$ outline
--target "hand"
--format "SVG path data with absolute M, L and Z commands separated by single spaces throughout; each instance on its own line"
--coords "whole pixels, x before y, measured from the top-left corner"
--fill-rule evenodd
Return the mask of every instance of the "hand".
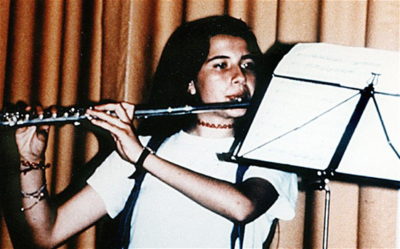
M 135 105 L 123 102 L 121 103 L 100 105 L 95 107 L 91 110 L 87 110 L 87 114 L 92 118 L 90 119 L 93 124 L 98 126 L 110 132 L 116 143 L 117 148 L 118 152 L 123 159 L 134 164 L 136 163 L 140 155 L 143 150 L 143 148 L 134 132 L 133 122 Z M 116 115 L 111 115 L 106 113 L 106 111 L 113 111 Z
M 17 145 L 19 152 L 21 160 L 24 160 L 32 162 L 39 162 L 44 160 L 44 155 L 47 144 L 48 134 L 50 127 L 49 125 L 39 126 L 40 127 L 34 126 L 24 127 L 17 129 L 15 136 Z M 36 108 L 39 115 L 43 113 L 43 108 L 40 106 Z M 26 110 L 29 111 L 32 107 L 27 107 Z

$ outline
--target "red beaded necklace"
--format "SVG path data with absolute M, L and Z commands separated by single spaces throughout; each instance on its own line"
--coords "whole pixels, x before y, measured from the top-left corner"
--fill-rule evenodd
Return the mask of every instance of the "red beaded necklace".
M 203 126 L 210 128 L 217 129 L 231 129 L 233 128 L 233 124 L 213 124 L 199 120 L 197 121 L 198 125 Z

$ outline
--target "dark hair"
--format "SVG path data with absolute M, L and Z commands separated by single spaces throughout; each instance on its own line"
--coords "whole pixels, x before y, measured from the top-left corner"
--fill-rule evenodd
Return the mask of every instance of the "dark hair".
M 210 46 L 210 40 L 213 36 L 220 35 L 228 35 L 243 38 L 246 42 L 250 53 L 254 54 L 255 58 L 261 57 L 262 53 L 257 43 L 257 40 L 250 28 L 245 22 L 227 15 L 221 16 L 212 16 L 190 22 L 184 23 L 174 31 L 165 46 L 153 79 L 152 90 L 148 101 L 151 106 L 179 106 L 201 104 L 200 96 L 190 95 L 187 91 L 189 82 L 192 81 L 196 82 L 198 74 L 208 55 Z M 179 117 L 170 117 L 156 118 L 145 123 L 145 129 L 146 133 L 164 133 L 171 134 L 191 124 L 193 120 L 191 116 L 181 116 Z M 256 75 L 261 74 L 256 67 Z

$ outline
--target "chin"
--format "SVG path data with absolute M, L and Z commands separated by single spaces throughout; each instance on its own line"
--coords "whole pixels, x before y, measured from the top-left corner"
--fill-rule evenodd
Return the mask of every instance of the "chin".
M 226 110 L 225 112 L 228 117 L 234 118 L 238 118 L 243 117 L 246 113 L 247 110 L 245 109 L 228 109 L 230 110 Z

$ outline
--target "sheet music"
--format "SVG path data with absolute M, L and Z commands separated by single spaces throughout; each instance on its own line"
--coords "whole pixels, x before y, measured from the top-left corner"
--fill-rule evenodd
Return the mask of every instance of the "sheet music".
M 339 88 L 334 88 L 328 93 L 325 86 L 307 83 L 299 84 L 300 83 L 284 79 L 275 78 L 268 90 L 259 108 L 258 113 L 255 118 L 252 125 L 246 138 L 238 155 L 253 158 L 268 159 L 267 161 L 277 162 L 309 168 L 316 169 L 324 169 L 327 167 L 336 147 L 340 140 L 340 136 L 343 132 L 341 127 L 347 123 L 347 120 L 336 118 L 339 116 L 350 116 L 359 98 L 358 95 L 317 119 L 313 121 L 313 119 L 346 100 L 357 94 L 357 92 Z
M 325 44 L 299 44 L 279 63 L 274 75 L 279 75 L 333 83 L 357 89 L 351 89 L 282 78 L 274 77 L 262 101 L 246 137 L 236 153 L 240 157 L 284 164 L 293 167 L 302 167 L 311 169 L 322 170 L 327 168 L 360 98 L 360 89 L 365 89 L 371 76 L 371 72 L 380 73 L 378 85 L 374 86 L 377 91 L 393 94 L 398 94 L 400 85 L 399 75 L 399 53 L 361 48 L 354 48 Z M 371 97 L 358 126 L 339 166 L 336 171 L 347 174 L 400 181 L 400 160 L 388 143 L 372 98 Z M 390 139 L 394 147 L 400 150 L 400 97 L 391 95 L 375 94 L 376 99 Z
M 399 74 L 400 62 L 400 57 L 399 53 L 388 51 L 356 47 L 351 47 L 321 43 L 312 43 L 310 44 L 299 44 L 294 47 L 287 56 L 282 59 L 275 71 L 275 74 L 327 82 L 337 83 L 343 86 L 353 87 L 361 89 L 365 87 L 367 81 L 371 76 L 371 72 L 379 74 L 379 82 L 375 89 L 382 92 L 400 94 Z

